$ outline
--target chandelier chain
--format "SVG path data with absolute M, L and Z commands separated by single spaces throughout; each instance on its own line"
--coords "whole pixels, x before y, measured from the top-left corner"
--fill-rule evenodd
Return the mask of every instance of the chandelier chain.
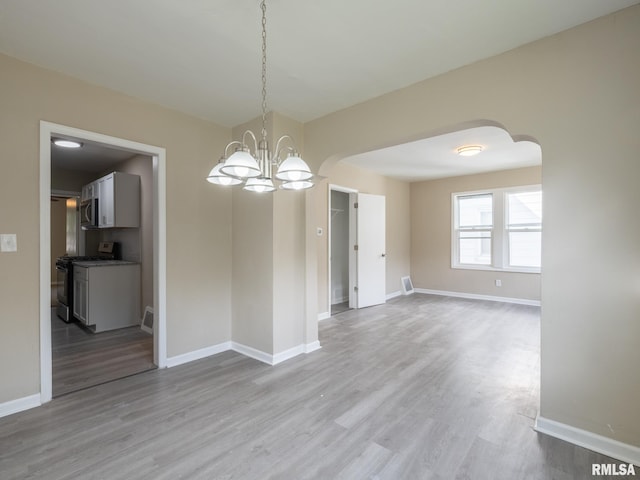
M 280 188 L 287 190 L 303 190 L 313 186 L 313 175 L 309 167 L 300 157 L 296 149 L 293 138 L 286 134 L 275 140 L 275 150 L 270 151 L 267 136 L 267 51 L 266 14 L 266 0 L 261 0 L 262 22 L 262 69 L 261 73 L 262 89 L 262 128 L 260 142 L 251 130 L 246 130 L 242 136 L 242 140 L 234 140 L 225 147 L 224 153 L 217 165 L 211 170 L 207 179 L 211 183 L 222 185 L 238 185 L 244 183 L 243 189 L 256 192 L 275 192 L 276 187 L 272 178 L 272 170 L 276 168 L 275 179 L 281 182 Z M 249 138 L 253 140 L 253 152 L 246 142 Z M 228 156 L 228 149 L 235 145 L 235 152 Z M 281 149 L 279 145 L 283 142 L 292 144 Z M 280 158 L 281 151 L 288 154 L 284 160 Z
M 267 92 L 266 91 L 266 79 L 267 73 L 266 68 L 267 64 L 266 49 L 266 1 L 263 0 L 261 4 L 262 14 L 262 133 L 262 138 L 265 139 L 267 135 L 266 124 L 267 104 L 266 99 Z

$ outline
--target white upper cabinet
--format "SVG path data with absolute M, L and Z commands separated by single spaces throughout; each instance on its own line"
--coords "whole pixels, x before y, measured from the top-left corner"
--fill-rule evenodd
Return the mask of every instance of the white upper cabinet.
M 84 187 L 83 192 L 88 194 L 92 192 L 98 200 L 98 228 L 134 228 L 140 226 L 140 176 L 119 172 L 113 172 Z

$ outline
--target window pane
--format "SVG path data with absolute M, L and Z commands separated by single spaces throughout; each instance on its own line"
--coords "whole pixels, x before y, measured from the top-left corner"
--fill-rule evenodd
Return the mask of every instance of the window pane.
M 511 231 L 509 234 L 509 265 L 513 267 L 541 267 L 541 232 L 537 231 L 532 231 L 528 232 L 522 231 Z
M 462 228 L 478 226 L 489 227 L 493 225 L 492 194 L 482 194 L 480 195 L 471 195 L 458 197 L 458 226 Z
M 542 221 L 542 191 L 534 191 L 532 192 L 524 192 L 508 194 L 508 218 L 507 222 L 510 227 L 528 225 L 540 225 Z
M 460 232 L 459 245 L 459 264 L 485 265 L 491 265 L 491 232 L 487 231 L 481 232 Z

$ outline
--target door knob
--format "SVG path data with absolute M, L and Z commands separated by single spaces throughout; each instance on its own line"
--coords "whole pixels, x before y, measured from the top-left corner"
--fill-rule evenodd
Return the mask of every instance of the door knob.
M 383 257 L 386 257 L 386 254 L 384 253 L 383 252 L 381 256 Z

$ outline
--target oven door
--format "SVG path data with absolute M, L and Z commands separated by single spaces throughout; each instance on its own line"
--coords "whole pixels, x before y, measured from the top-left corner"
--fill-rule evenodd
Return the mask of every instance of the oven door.
M 63 304 L 68 305 L 68 295 L 69 291 L 68 278 L 69 267 L 62 265 L 56 265 L 57 281 L 57 298 L 58 302 Z
M 70 322 L 72 319 L 70 307 L 71 279 L 71 273 L 72 265 L 64 265 L 56 264 L 57 284 L 57 300 L 58 304 L 56 308 L 56 312 L 57 316 L 66 322 Z

